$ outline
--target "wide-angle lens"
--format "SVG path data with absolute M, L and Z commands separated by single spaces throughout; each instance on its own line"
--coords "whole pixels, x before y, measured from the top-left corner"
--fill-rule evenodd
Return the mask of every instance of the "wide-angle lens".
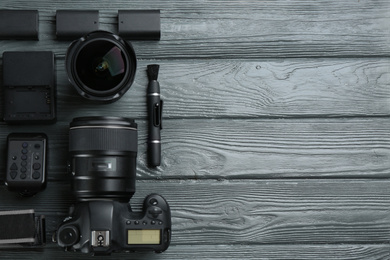
M 97 31 L 91 33 L 72 43 L 66 55 L 66 66 L 69 79 L 79 94 L 88 99 L 107 102 L 113 102 L 120 98 L 130 87 L 134 80 L 136 68 L 136 59 L 134 51 L 131 45 L 114 34 L 102 31 Z

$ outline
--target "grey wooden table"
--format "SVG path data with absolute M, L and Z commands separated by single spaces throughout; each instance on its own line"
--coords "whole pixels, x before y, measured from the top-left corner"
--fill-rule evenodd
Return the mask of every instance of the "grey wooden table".
M 12 132 L 45 131 L 49 137 L 50 146 L 47 190 L 31 198 L 21 198 L 1 187 L 0 210 L 32 208 L 47 217 L 47 240 L 65 216 L 73 201 L 66 169 L 68 126 L 73 117 L 92 115 L 112 116 L 117 115 L 135 118 L 139 127 L 137 179 L 137 191 L 131 202 L 135 210 L 140 208 L 143 198 L 152 191 L 162 194 L 171 205 L 173 226 L 171 247 L 162 254 L 146 253 L 116 254 L 107 259 L 390 259 L 390 4 L 388 0 L 293 1 L 287 0 L 265 1 L 248 0 L 244 1 L 129 1 L 119 0 L 91 1 L 1 0 L 0 9 L 39 9 L 40 41 L 0 41 L 0 51 L 51 50 L 55 53 L 58 95 L 58 123 L 47 126 L 12 126 L 1 123 L 0 134 L 0 171 L 4 173 L 6 135 Z M 159 42 L 132 41 L 138 57 L 138 67 L 135 82 L 122 99 L 109 105 L 98 105 L 87 102 L 77 95 L 68 82 L 64 67 L 65 55 L 69 42 L 57 41 L 55 35 L 55 13 L 56 9 L 91 9 L 100 11 L 100 28 L 117 33 L 117 10 L 128 9 L 161 9 L 162 38 Z M 147 124 L 145 94 L 147 83 L 146 64 L 160 63 L 160 82 L 165 103 L 163 118 L 162 145 L 162 166 L 152 170 L 146 166 Z M 92 256 L 64 251 L 49 241 L 45 249 L 26 251 L 0 251 L 0 259 L 84 259 Z

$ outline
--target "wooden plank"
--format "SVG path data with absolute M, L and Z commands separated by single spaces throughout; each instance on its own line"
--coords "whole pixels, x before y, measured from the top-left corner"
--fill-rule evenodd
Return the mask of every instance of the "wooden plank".
M 146 168 L 146 158 L 144 150 L 140 150 L 138 165 L 138 172 L 142 177 L 147 176 L 154 178 L 158 176 L 163 178 L 178 177 L 201 178 L 278 178 L 309 177 L 313 178 L 334 177 L 389 177 L 390 171 L 389 126 L 386 119 L 335 119 L 329 120 L 320 119 L 316 120 L 226 120 L 192 120 L 166 121 L 162 134 L 163 145 L 162 165 L 156 172 Z M 141 140 L 140 149 L 145 149 L 146 137 L 141 134 Z
M 390 196 L 390 179 L 374 180 L 351 180 L 343 179 L 317 180 L 263 180 L 213 181 L 177 180 L 137 181 L 137 191 L 131 202 L 134 212 L 140 211 L 143 200 L 148 194 L 155 192 L 164 196 L 170 204 L 172 215 L 172 245 L 255 245 L 266 244 L 270 245 L 325 244 L 388 244 L 390 233 Z M 34 208 L 37 213 L 46 215 L 47 231 L 48 239 L 67 215 L 68 209 L 73 200 L 70 194 L 70 186 L 68 182 L 49 182 L 46 190 L 32 198 L 20 198 L 14 193 L 2 191 L 2 210 Z
M 147 121 L 137 121 L 139 128 L 138 151 L 138 177 L 144 179 L 167 178 L 194 178 L 198 179 L 241 178 L 319 178 L 342 177 L 378 178 L 390 176 L 390 121 L 386 118 L 362 118 L 360 119 L 314 119 L 298 120 L 292 119 L 270 120 L 213 120 L 209 119 L 187 120 L 165 120 L 162 132 L 162 165 L 156 169 L 151 169 L 146 166 Z M 55 125 L 47 126 L 44 131 L 49 135 L 49 180 L 63 180 L 66 172 L 68 141 L 68 122 L 60 122 Z M 7 133 L 21 131 L 20 126 L 9 126 L 3 125 L 0 136 L 4 148 Z M 42 126 L 29 126 L 29 131 L 34 132 L 42 131 Z M 0 151 L 0 158 L 5 157 L 5 149 Z M 0 170 L 5 171 L 5 165 L 1 165 Z
M 269 117 L 277 118 L 286 117 L 330 117 L 361 116 L 381 116 L 390 114 L 389 100 L 390 96 L 390 61 L 386 59 L 311 59 L 239 61 L 166 61 L 159 62 L 161 66 L 159 79 L 164 100 L 164 117 L 172 118 L 227 117 L 239 118 L 246 117 L 256 118 Z M 146 115 L 145 97 L 145 89 L 147 82 L 145 71 L 146 66 L 151 61 L 141 61 L 137 73 L 136 81 L 130 92 L 123 98 L 122 105 L 115 106 L 114 110 L 121 114 L 129 113 L 127 104 L 130 104 L 136 115 Z M 68 100 L 72 99 L 64 93 Z
M 209 259 L 218 260 L 242 260 L 285 259 L 289 260 L 294 259 L 319 259 L 326 260 L 330 259 L 347 260 L 355 259 L 378 260 L 385 260 L 389 259 L 389 245 L 282 245 L 226 245 L 210 246 L 204 245 L 200 246 L 195 244 L 184 246 L 170 246 L 167 251 L 161 254 L 155 254 L 151 252 L 127 253 L 115 253 L 110 256 L 105 256 L 104 259 L 111 259 L 115 260 L 122 259 L 147 259 L 151 260 L 158 259 L 180 260 L 184 259 L 189 260 Z M 2 259 L 66 259 L 71 260 L 76 259 L 96 259 L 96 257 L 70 252 L 64 252 L 53 245 L 50 245 L 41 251 L 17 251 L 1 251 Z
M 197 182 L 184 182 L 182 188 L 175 185 L 168 187 L 174 194 L 171 199 L 167 188 L 160 192 L 171 202 L 174 219 L 176 244 L 190 244 L 194 243 L 207 244 L 222 240 L 226 243 L 269 243 L 273 244 L 320 243 L 366 243 L 370 241 L 388 243 L 390 232 L 389 196 L 388 181 L 362 181 L 338 180 L 322 181 L 318 180 L 302 181 L 268 181 L 260 182 L 252 181 L 205 183 L 204 187 Z M 195 201 L 189 201 L 191 197 Z
M 116 32 L 117 22 L 116 18 L 118 9 L 161 9 L 162 37 L 161 42 L 134 42 L 140 58 L 230 58 L 289 57 L 326 57 L 389 56 L 390 31 L 388 26 L 390 19 L 389 15 L 390 5 L 387 0 L 343 1 L 305 1 L 299 4 L 287 0 L 271 1 L 231 1 L 222 5 L 217 1 L 170 1 L 168 6 L 165 2 L 145 1 L 99 1 L 78 1 L 77 9 L 96 9 L 101 11 L 102 17 L 101 28 Z M 40 12 L 40 21 L 41 39 L 45 40 L 30 45 L 29 49 L 53 49 L 58 56 L 63 56 L 67 44 L 55 42 L 55 22 L 54 17 L 56 9 L 75 9 L 74 3 L 48 3 L 44 0 L 24 1 L 2 0 L 0 8 L 33 9 L 39 8 Z M 4 50 L 13 50 L 26 47 L 23 42 L 3 41 L 2 46 Z
M 119 115 L 142 119 L 146 119 L 146 90 L 148 82 L 146 72 L 146 65 L 153 63 L 160 64 L 159 80 L 161 87 L 161 92 L 164 102 L 163 118 L 262 118 L 327 117 L 351 117 L 384 116 L 390 115 L 390 108 L 388 100 L 390 99 L 390 59 L 384 59 L 370 58 L 368 59 L 301 59 L 242 61 L 231 60 L 227 61 L 194 61 L 188 60 L 162 61 L 140 60 L 138 66 L 135 82 L 123 98 L 112 104 L 100 105 L 86 100 L 79 96 L 68 81 L 63 59 L 57 61 L 58 121 L 71 121 L 73 117 L 85 115 Z

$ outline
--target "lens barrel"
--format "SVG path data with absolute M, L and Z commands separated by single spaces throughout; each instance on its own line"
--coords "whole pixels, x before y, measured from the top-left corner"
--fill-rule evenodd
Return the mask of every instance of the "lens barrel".
M 137 146 L 137 125 L 132 119 L 119 117 L 82 117 L 78 118 L 74 118 L 70 124 L 69 139 L 69 164 L 72 175 L 72 189 L 75 196 L 78 201 L 84 201 L 106 199 L 128 202 L 134 193 L 135 188 Z
M 80 95 L 87 99 L 109 103 L 117 100 L 125 94 L 132 84 L 135 76 L 137 63 L 135 53 L 132 45 L 116 35 L 105 31 L 96 31 L 88 34 L 72 43 L 69 47 L 66 56 L 66 69 L 69 80 Z

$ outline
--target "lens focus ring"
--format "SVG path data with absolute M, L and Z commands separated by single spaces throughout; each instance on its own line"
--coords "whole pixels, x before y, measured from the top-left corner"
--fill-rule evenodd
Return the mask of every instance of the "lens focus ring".
M 89 126 L 84 127 L 76 128 L 71 129 L 69 139 L 70 137 L 69 148 L 69 152 L 80 151 L 110 151 L 133 152 L 137 152 L 137 144 L 133 141 L 137 139 L 137 132 L 132 129 L 110 128 L 93 128 Z

